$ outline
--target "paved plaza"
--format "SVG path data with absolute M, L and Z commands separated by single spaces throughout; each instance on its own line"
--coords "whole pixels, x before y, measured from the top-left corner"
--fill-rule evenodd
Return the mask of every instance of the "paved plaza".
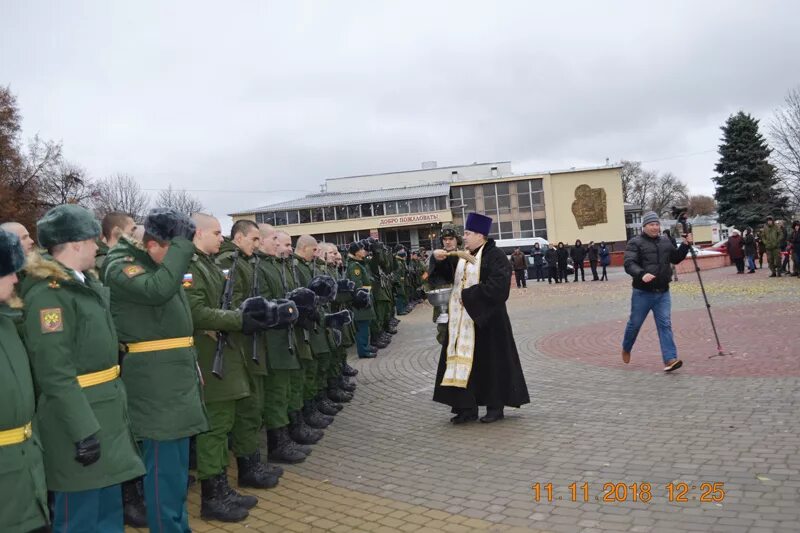
M 672 374 L 663 373 L 654 325 L 650 317 L 634 349 L 630 366 L 622 363 L 619 351 L 630 298 L 629 279 L 620 268 L 611 270 L 611 281 L 553 285 L 531 282 L 527 290 L 512 289 L 509 310 L 532 404 L 506 412 L 506 419 L 494 424 L 450 425 L 448 407 L 430 401 L 440 348 L 435 344 L 430 305 L 420 305 L 403 320 L 391 346 L 376 359 L 351 362 L 360 371 L 355 399 L 341 412 L 305 464 L 288 467 L 278 489 L 248 492 L 262 499 L 247 521 L 237 524 L 206 523 L 199 520 L 199 487 L 192 487 L 190 506 L 194 531 L 527 531 L 750 532 L 800 531 L 800 342 L 797 325 L 800 314 L 800 281 L 796 278 L 768 279 L 765 268 L 752 275 L 737 275 L 731 267 L 703 273 L 724 348 L 733 354 L 708 358 L 717 351 L 695 274 L 685 274 L 673 287 L 673 322 L 683 368 Z M 604 494 L 619 501 L 603 501 Z

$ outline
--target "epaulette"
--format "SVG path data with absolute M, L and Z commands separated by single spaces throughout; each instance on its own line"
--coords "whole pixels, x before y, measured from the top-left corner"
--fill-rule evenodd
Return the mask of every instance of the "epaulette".
M 56 280 L 55 279 L 51 279 L 48 284 L 48 287 L 51 289 L 57 289 L 61 287 L 60 283 Z
M 194 253 L 191 259 L 192 262 L 194 262 L 198 261 L 199 257 L 197 253 Z

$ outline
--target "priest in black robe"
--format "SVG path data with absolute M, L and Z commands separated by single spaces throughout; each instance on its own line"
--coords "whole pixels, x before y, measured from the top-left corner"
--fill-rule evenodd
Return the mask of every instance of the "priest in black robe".
M 436 275 L 449 280 L 453 285 L 449 306 L 448 337 L 440 355 L 433 400 L 450 406 L 455 415 L 450 421 L 457 424 L 478 420 L 478 406 L 487 406 L 486 415 L 480 418 L 481 422 L 490 423 L 504 418 L 504 406 L 518 407 L 530 401 L 505 303 L 509 296 L 511 279 L 511 266 L 505 255 L 488 236 L 493 219 L 476 213 L 470 213 L 465 224 L 464 241 L 467 251 L 455 253 L 442 250 L 434 250 Z

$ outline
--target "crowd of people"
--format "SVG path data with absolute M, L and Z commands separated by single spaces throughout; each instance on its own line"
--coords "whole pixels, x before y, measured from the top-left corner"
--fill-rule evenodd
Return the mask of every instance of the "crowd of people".
M 743 236 L 738 230 L 732 230 L 727 242 L 727 251 L 736 267 L 738 274 L 744 274 L 746 268 L 748 273 L 755 273 L 756 269 L 762 269 L 765 255 L 770 273 L 770 277 L 780 277 L 784 275 L 800 277 L 800 221 L 793 221 L 789 230 L 782 220 L 776 221 L 770 215 L 760 230 L 756 232 L 751 228 L 746 228 Z
M 604 241 L 597 245 L 592 241 L 584 246 L 579 238 L 573 246 L 569 247 L 562 242 L 555 244 L 550 244 L 543 248 L 536 242 L 528 255 L 532 258 L 533 274 L 530 279 L 535 278 L 537 282 L 560 283 L 568 283 L 570 275 L 573 275 L 573 282 L 578 282 L 579 273 L 582 282 L 586 282 L 585 263 L 588 259 L 591 275 L 591 281 L 608 281 L 607 268 L 611 262 L 611 251 Z M 510 260 L 517 288 L 527 288 L 528 274 L 526 253 L 520 248 L 516 248 L 510 256 Z
M 37 244 L 24 226 L 11 221 L 0 226 L 0 443 L 5 503 L 0 510 L 0 531 L 123 531 L 123 523 L 160 532 L 188 532 L 186 497 L 191 478 L 200 482 L 202 518 L 230 522 L 243 521 L 259 500 L 232 487 L 227 472 L 232 453 L 238 488 L 267 489 L 277 486 L 285 465 L 304 461 L 356 389 L 356 370 L 347 363 L 347 348 L 356 344 L 359 357 L 372 358 L 390 343 L 401 316 L 419 301 L 427 267 L 418 253 L 408 254 L 402 245 L 391 250 L 375 238 L 355 242 L 343 250 L 303 234 L 293 247 L 291 236 L 268 225 L 240 219 L 224 237 L 218 219 L 200 213 L 189 216 L 170 209 L 152 209 L 141 226 L 124 213 L 110 213 L 100 222 L 82 206 L 64 205 L 49 210 L 36 225 Z M 267 457 L 261 455 L 262 433 L 266 433 Z

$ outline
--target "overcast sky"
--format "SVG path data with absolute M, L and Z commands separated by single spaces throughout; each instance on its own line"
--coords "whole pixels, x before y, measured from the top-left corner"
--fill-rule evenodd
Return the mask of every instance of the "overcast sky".
M 8 84 L 19 99 L 25 136 L 36 134 L 63 141 L 66 156 L 97 177 L 128 172 L 150 191 L 169 185 L 191 189 L 216 216 L 317 191 L 326 177 L 415 169 L 425 160 L 437 160 L 440 166 L 511 159 L 515 173 L 603 164 L 606 158 L 643 160 L 648 168 L 675 172 L 696 193 L 710 193 L 721 123 L 740 108 L 767 123 L 789 88 L 800 85 L 800 1 L 703 2 L 482 2 L 396 1 L 333 2 L 79 1 L 0 0 L 0 84 Z

